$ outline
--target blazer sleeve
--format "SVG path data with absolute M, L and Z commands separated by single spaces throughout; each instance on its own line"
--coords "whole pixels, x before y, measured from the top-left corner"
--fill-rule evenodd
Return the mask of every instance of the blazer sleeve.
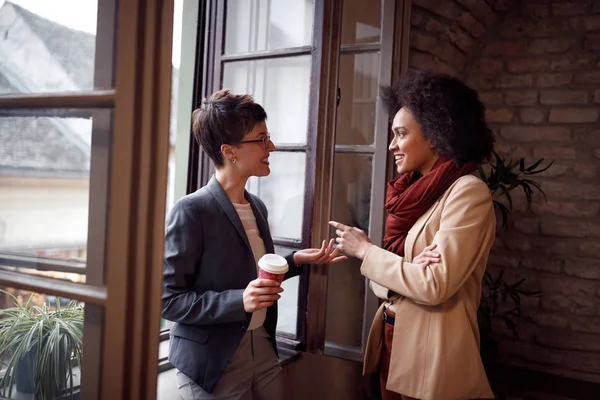
M 418 303 L 428 305 L 439 305 L 456 293 L 473 272 L 482 257 L 486 257 L 495 235 L 495 217 L 490 194 L 486 185 L 478 181 L 455 187 L 446 200 L 442 212 L 439 230 L 435 234 L 433 242 L 437 244 L 437 250 L 440 254 L 440 262 L 424 266 L 406 261 L 403 257 L 375 246 L 371 246 L 361 266 L 362 274 L 376 283 Z
M 175 205 L 167 221 L 165 241 L 162 306 L 162 317 L 170 321 L 195 325 L 211 325 L 236 322 L 248 322 L 252 315 L 245 312 L 242 297 L 244 289 L 218 291 L 206 291 L 199 293 L 194 290 L 194 284 L 199 268 L 203 268 L 200 262 L 204 244 L 202 221 L 194 207 L 189 201 L 182 200 Z

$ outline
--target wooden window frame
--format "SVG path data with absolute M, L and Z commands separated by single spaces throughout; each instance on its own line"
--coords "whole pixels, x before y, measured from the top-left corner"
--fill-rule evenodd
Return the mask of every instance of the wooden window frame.
M 102 0 L 98 3 L 94 90 L 71 93 L 57 93 L 9 94 L 0 96 L 0 107 L 4 115 L 48 115 L 45 109 L 91 109 L 114 110 L 109 117 L 96 116 L 92 136 L 88 238 L 88 257 L 85 285 L 11 271 L 1 270 L 0 285 L 78 300 L 86 302 L 84 329 L 84 354 L 82 372 L 81 397 L 90 400 L 120 398 L 156 398 L 157 366 L 159 335 L 146 334 L 158 331 L 160 319 L 164 237 L 164 215 L 166 196 L 155 196 L 166 191 L 168 147 L 169 112 L 171 77 L 171 54 L 174 4 L 172 0 Z M 51 265 L 48 261 L 36 262 L 22 258 L 18 261 L 37 268 Z M 71 263 L 63 262 L 63 268 L 74 268 Z M 97 120 L 104 132 L 97 132 Z

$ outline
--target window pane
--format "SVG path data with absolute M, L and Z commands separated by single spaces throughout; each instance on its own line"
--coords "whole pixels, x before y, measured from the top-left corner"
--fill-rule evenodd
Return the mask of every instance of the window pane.
M 380 5 L 375 2 L 360 0 L 344 0 L 342 26 L 342 44 L 369 43 L 376 43 L 380 41 L 381 19 L 381 10 Z
M 286 48 L 310 45 L 312 41 L 312 33 L 314 6 L 314 0 L 229 0 L 227 2 L 226 19 L 225 52 L 229 54 Z
M 92 149 L 91 140 L 93 131 L 96 138 L 94 142 L 96 154 L 109 151 L 111 110 L 44 110 L 40 111 L 24 111 L 18 116 L 0 117 L 0 217 L 0 253 L 30 257 L 41 263 L 28 266 L 21 263 L 0 262 L 6 266 L 20 267 L 23 272 L 47 270 L 53 271 L 53 260 L 69 260 L 72 267 L 84 267 L 87 256 L 88 220 L 88 209 L 90 185 L 90 170 Z M 48 273 L 55 278 L 81 281 L 85 277 Z M 27 116 L 36 113 L 43 117 Z
M 0 357 L 3 361 L 0 367 L 0 395 L 12 399 L 34 398 L 32 394 L 36 385 L 43 387 L 47 390 L 42 397 L 38 391 L 36 398 L 58 399 L 61 392 L 70 393 L 70 389 L 79 390 L 81 378 L 80 363 L 83 347 L 84 304 L 67 299 L 10 288 L 0 287 L 0 318 L 2 322 L 0 329 Z M 51 335 L 60 326 L 58 337 Z M 54 373 L 61 378 L 55 384 Z M 41 354 L 49 351 L 50 356 L 45 358 Z M 32 340 L 28 341 L 28 334 L 33 333 Z M 16 308 L 14 303 L 20 304 L 23 308 Z M 30 304 L 25 308 L 25 304 L 31 299 Z M 59 344 L 69 342 L 68 346 Z
M 45 92 L 71 91 L 92 89 L 94 84 L 95 43 L 97 10 L 97 0 L 81 0 L 56 2 L 15 0 L 0 3 L 0 61 L 0 93 Z
M 365 285 L 365 279 L 360 272 L 360 260 L 351 258 L 328 270 L 328 280 L 326 340 L 348 346 L 361 346 L 363 318 L 362 312 L 356 312 L 364 308 Z M 334 169 L 332 219 L 350 226 L 355 226 L 367 231 L 369 222 L 371 182 L 372 156 L 366 155 L 336 153 L 335 158 Z M 335 237 L 335 229 L 331 228 L 331 237 Z
M 311 63 L 310 55 L 286 58 L 238 62 L 225 64 L 223 76 L 223 87 L 231 89 L 234 93 L 250 93 L 265 109 L 268 116 L 267 125 L 272 135 L 272 140 L 277 144 L 306 144 L 307 133 Z
M 367 145 L 374 143 L 375 116 L 378 87 L 379 63 L 379 53 L 364 53 L 362 54 L 345 54 L 340 56 L 339 83 L 341 98 L 338 108 L 336 126 L 336 144 Z
M 265 204 L 269 213 L 269 223 L 272 236 L 300 240 L 302 236 L 302 227 L 304 203 L 305 169 L 306 157 L 305 153 L 273 152 L 269 158 L 271 172 L 269 176 L 259 178 L 253 177 L 248 181 L 247 190 L 258 196 Z
M 281 298 L 278 302 L 278 318 L 277 331 L 291 336 L 296 337 L 297 327 L 298 305 L 298 296 L 300 277 L 297 276 L 286 280 L 282 282 L 282 287 L 284 290 L 281 294 Z M 297 249 L 295 249 L 279 246 L 275 246 L 275 252 L 280 255 L 285 257 Z

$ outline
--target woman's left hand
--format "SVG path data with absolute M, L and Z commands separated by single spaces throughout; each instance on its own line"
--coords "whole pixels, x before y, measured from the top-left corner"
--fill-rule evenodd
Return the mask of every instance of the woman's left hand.
M 334 241 L 332 238 L 328 243 L 324 240 L 320 249 L 314 248 L 303 249 L 295 252 L 293 257 L 295 265 L 310 264 L 331 264 L 340 262 L 346 260 L 347 256 L 339 256 L 340 250 L 339 248 L 334 249 Z
M 335 239 L 338 244 L 337 249 L 339 249 L 346 254 L 362 260 L 364 259 L 369 248 L 373 244 L 364 231 L 355 227 L 350 227 L 335 221 L 330 221 L 329 224 L 336 228 L 336 233 L 339 237 Z

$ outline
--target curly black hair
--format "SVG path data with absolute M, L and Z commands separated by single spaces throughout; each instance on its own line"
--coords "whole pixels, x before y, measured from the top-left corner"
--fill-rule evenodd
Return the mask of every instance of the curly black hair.
M 477 92 L 466 85 L 458 79 L 445 74 L 421 70 L 412 70 L 403 75 L 399 81 L 392 86 L 381 86 L 380 98 L 391 119 L 401 108 L 406 107 L 421 127 L 424 136 L 439 153 L 452 159 L 460 166 L 468 162 L 480 163 L 489 159 L 494 148 L 495 136 L 487 124 L 485 118 L 485 106 L 479 99 Z

